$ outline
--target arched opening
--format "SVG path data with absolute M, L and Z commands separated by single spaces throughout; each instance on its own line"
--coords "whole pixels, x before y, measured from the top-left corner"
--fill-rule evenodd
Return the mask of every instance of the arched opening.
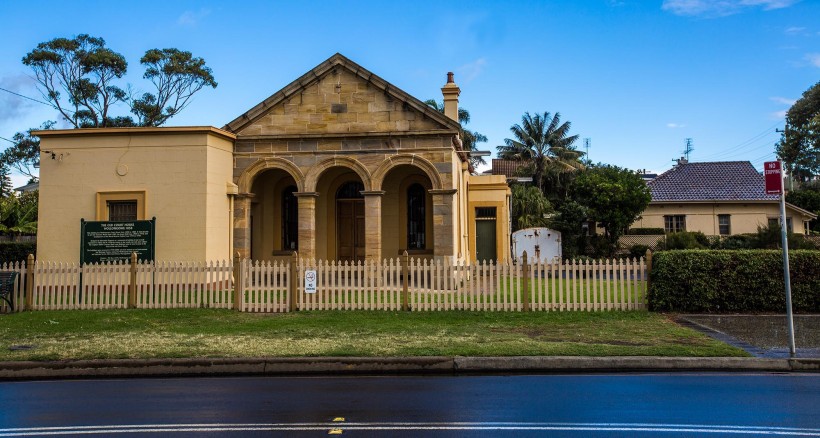
M 255 260 L 271 260 L 288 255 L 294 250 L 298 249 L 298 204 L 294 193 L 298 191 L 296 183 L 292 176 L 286 171 L 279 169 L 268 169 L 256 175 L 251 186 L 254 195 L 251 201 L 250 220 L 250 250 L 251 258 Z
M 365 219 L 364 198 L 361 192 L 365 189 L 365 185 L 357 173 L 347 167 L 335 166 L 327 169 L 319 177 L 316 185 L 319 196 L 316 203 L 316 259 L 351 261 L 359 261 L 365 259 Z
M 394 257 L 401 254 L 406 250 L 415 257 L 432 257 L 435 246 L 433 228 L 432 195 L 428 194 L 433 185 L 426 173 L 421 169 L 412 165 L 399 165 L 389 170 L 386 174 L 381 187 L 384 192 L 382 203 L 382 251 L 383 257 Z
M 341 261 L 357 261 L 364 260 L 365 254 L 365 225 L 364 198 L 361 192 L 365 188 L 360 181 L 347 181 L 337 189 L 335 197 L 336 204 L 337 252 L 337 259 Z

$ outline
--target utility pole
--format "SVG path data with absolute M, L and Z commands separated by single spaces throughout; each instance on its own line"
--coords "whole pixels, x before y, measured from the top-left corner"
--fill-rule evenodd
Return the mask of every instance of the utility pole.
M 591 145 L 591 138 L 584 138 L 584 142 L 585 154 L 587 161 L 591 163 L 591 162 L 589 158 L 589 149 Z

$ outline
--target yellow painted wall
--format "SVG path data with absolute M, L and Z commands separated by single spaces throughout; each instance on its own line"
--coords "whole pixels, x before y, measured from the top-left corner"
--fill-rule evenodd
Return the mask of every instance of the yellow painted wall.
M 686 215 L 686 231 L 700 231 L 707 235 L 719 235 L 718 220 L 718 215 L 730 214 L 730 228 L 731 234 L 753 233 L 757 232 L 757 228 L 767 226 L 769 218 L 779 218 L 780 212 L 778 202 L 748 202 L 745 203 L 651 203 L 642 214 L 642 218 L 635 222 L 631 227 L 652 228 L 664 228 L 664 215 Z M 795 233 L 804 233 L 803 222 L 810 218 L 787 205 L 787 217 L 791 217 Z
M 40 132 L 41 150 L 54 152 L 60 159 L 52 160 L 50 154 L 43 153 L 41 159 L 38 240 L 38 260 L 79 261 L 80 219 L 102 220 L 108 217 L 97 217 L 96 199 L 99 192 L 143 191 L 145 195 L 145 217 L 157 217 L 156 254 L 157 260 L 190 260 L 227 259 L 230 255 L 229 239 L 230 207 L 226 184 L 232 180 L 232 159 L 233 135 L 213 128 L 193 127 L 189 128 L 141 128 L 89 129 Z
M 496 245 L 497 259 L 502 262 L 510 259 L 510 232 L 509 202 L 510 190 L 506 182 L 506 177 L 502 175 L 486 175 L 476 176 L 470 175 L 469 180 L 467 219 L 467 229 L 469 249 L 469 261 L 476 261 L 476 230 L 475 209 L 479 207 L 496 207 Z

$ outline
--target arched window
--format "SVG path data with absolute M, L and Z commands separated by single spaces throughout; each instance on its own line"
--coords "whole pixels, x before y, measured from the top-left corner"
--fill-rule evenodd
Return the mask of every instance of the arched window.
M 361 199 L 364 197 L 361 193 L 364 189 L 363 183 L 355 181 L 348 181 L 340 186 L 336 194 L 336 199 Z
M 297 189 L 295 186 L 287 186 L 282 193 L 282 243 L 282 250 L 298 250 L 298 204 L 296 196 L 294 194 Z
M 422 185 L 418 184 L 412 184 L 407 190 L 407 243 L 408 249 L 426 249 L 426 232 L 425 234 L 426 222 L 425 206 L 426 198 L 426 191 Z

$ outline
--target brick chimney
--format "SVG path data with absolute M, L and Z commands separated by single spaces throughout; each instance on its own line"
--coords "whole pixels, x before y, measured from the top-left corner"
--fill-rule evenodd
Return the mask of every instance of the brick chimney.
M 447 82 L 444 87 L 441 88 L 444 100 L 444 114 L 448 117 L 457 122 L 458 122 L 458 105 L 459 103 L 458 98 L 460 94 L 460 89 L 454 82 L 454 76 L 453 72 L 447 72 Z

